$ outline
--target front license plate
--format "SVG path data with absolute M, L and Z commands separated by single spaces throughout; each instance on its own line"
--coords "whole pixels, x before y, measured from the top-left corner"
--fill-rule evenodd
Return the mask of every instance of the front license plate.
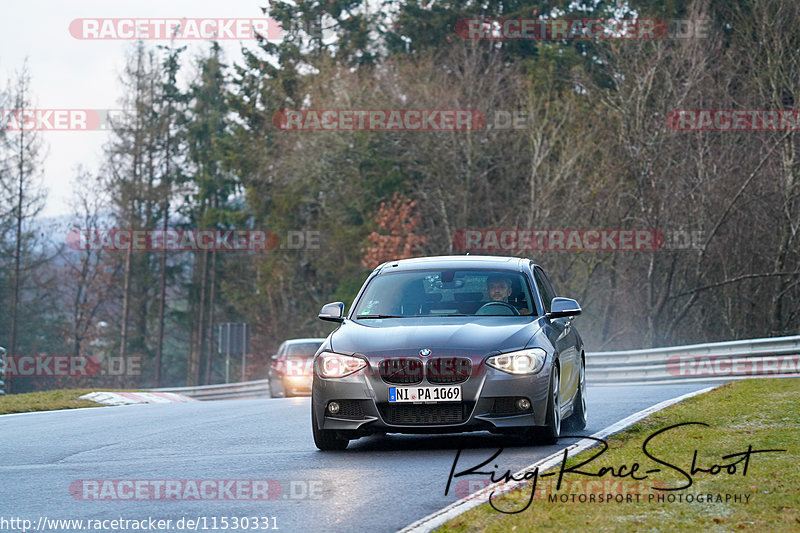
M 415 402 L 456 402 L 461 401 L 461 386 L 420 386 L 416 387 L 389 387 L 389 403 Z

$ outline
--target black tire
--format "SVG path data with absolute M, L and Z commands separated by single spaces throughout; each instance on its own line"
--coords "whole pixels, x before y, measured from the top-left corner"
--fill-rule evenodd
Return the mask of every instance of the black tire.
M 550 386 L 548 392 L 547 413 L 544 427 L 535 428 L 535 434 L 537 442 L 541 444 L 556 444 L 559 436 L 561 427 L 559 387 L 559 369 L 557 365 L 553 365 L 551 369 Z
M 339 432 L 330 430 L 318 429 L 315 405 L 312 399 L 312 429 L 314 442 L 318 449 L 324 451 L 338 451 L 345 450 L 349 443 L 349 439 L 342 436 Z
M 571 415 L 564 420 L 564 427 L 572 431 L 579 431 L 585 429 L 587 421 L 586 407 L 585 376 L 585 362 L 583 357 L 581 357 L 581 364 L 579 372 L 579 382 L 578 389 L 573 404 L 573 411 Z

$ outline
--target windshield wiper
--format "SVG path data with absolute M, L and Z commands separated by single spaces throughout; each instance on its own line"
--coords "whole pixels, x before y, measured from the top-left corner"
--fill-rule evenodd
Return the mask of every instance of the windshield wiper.
M 406 318 L 405 316 L 391 315 L 359 315 L 355 317 L 357 318 L 355 319 L 374 319 L 395 318 Z

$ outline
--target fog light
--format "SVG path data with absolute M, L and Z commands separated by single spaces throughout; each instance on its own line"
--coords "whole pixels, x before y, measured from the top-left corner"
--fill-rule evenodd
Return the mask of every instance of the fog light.
M 531 408 L 531 404 L 529 400 L 524 398 L 521 398 L 516 401 L 516 406 L 519 411 L 527 411 Z
M 338 414 L 340 407 L 338 403 L 334 401 L 330 401 L 328 405 L 328 412 L 333 415 Z

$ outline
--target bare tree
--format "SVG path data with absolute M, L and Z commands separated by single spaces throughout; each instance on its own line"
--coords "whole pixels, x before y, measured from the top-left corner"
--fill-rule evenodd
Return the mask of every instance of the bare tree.
M 68 325 L 66 337 L 70 339 L 73 355 L 82 355 L 90 343 L 99 337 L 98 323 L 115 294 L 116 271 L 114 262 L 107 260 L 109 252 L 93 249 L 88 245 L 86 250 L 67 249 L 62 247 L 60 255 L 64 265 L 58 289 L 63 293 Z M 108 216 L 110 207 L 106 192 L 99 177 L 94 177 L 82 168 L 78 168 L 73 181 L 74 199 L 73 205 L 77 206 L 77 211 L 73 218 L 72 227 L 88 236 L 101 229 L 104 217 Z M 72 248 L 77 244 L 79 249 L 80 239 Z
M 41 137 L 35 126 L 29 127 L 29 121 L 22 116 L 23 111 L 30 111 L 34 107 L 30 87 L 31 82 L 30 75 L 26 62 L 16 77 L 10 100 L 13 106 L 12 116 L 16 118 L 13 131 L 7 133 L 5 139 L 9 155 L 5 171 L 0 176 L 0 186 L 2 186 L 3 209 L 12 223 L 12 269 L 10 282 L 11 288 L 9 354 L 16 354 L 19 347 L 19 313 L 23 295 L 22 291 L 29 268 L 25 266 L 26 258 L 31 252 L 35 236 L 29 224 L 39 213 L 43 207 L 44 193 L 40 183 L 40 166 L 44 157 Z

